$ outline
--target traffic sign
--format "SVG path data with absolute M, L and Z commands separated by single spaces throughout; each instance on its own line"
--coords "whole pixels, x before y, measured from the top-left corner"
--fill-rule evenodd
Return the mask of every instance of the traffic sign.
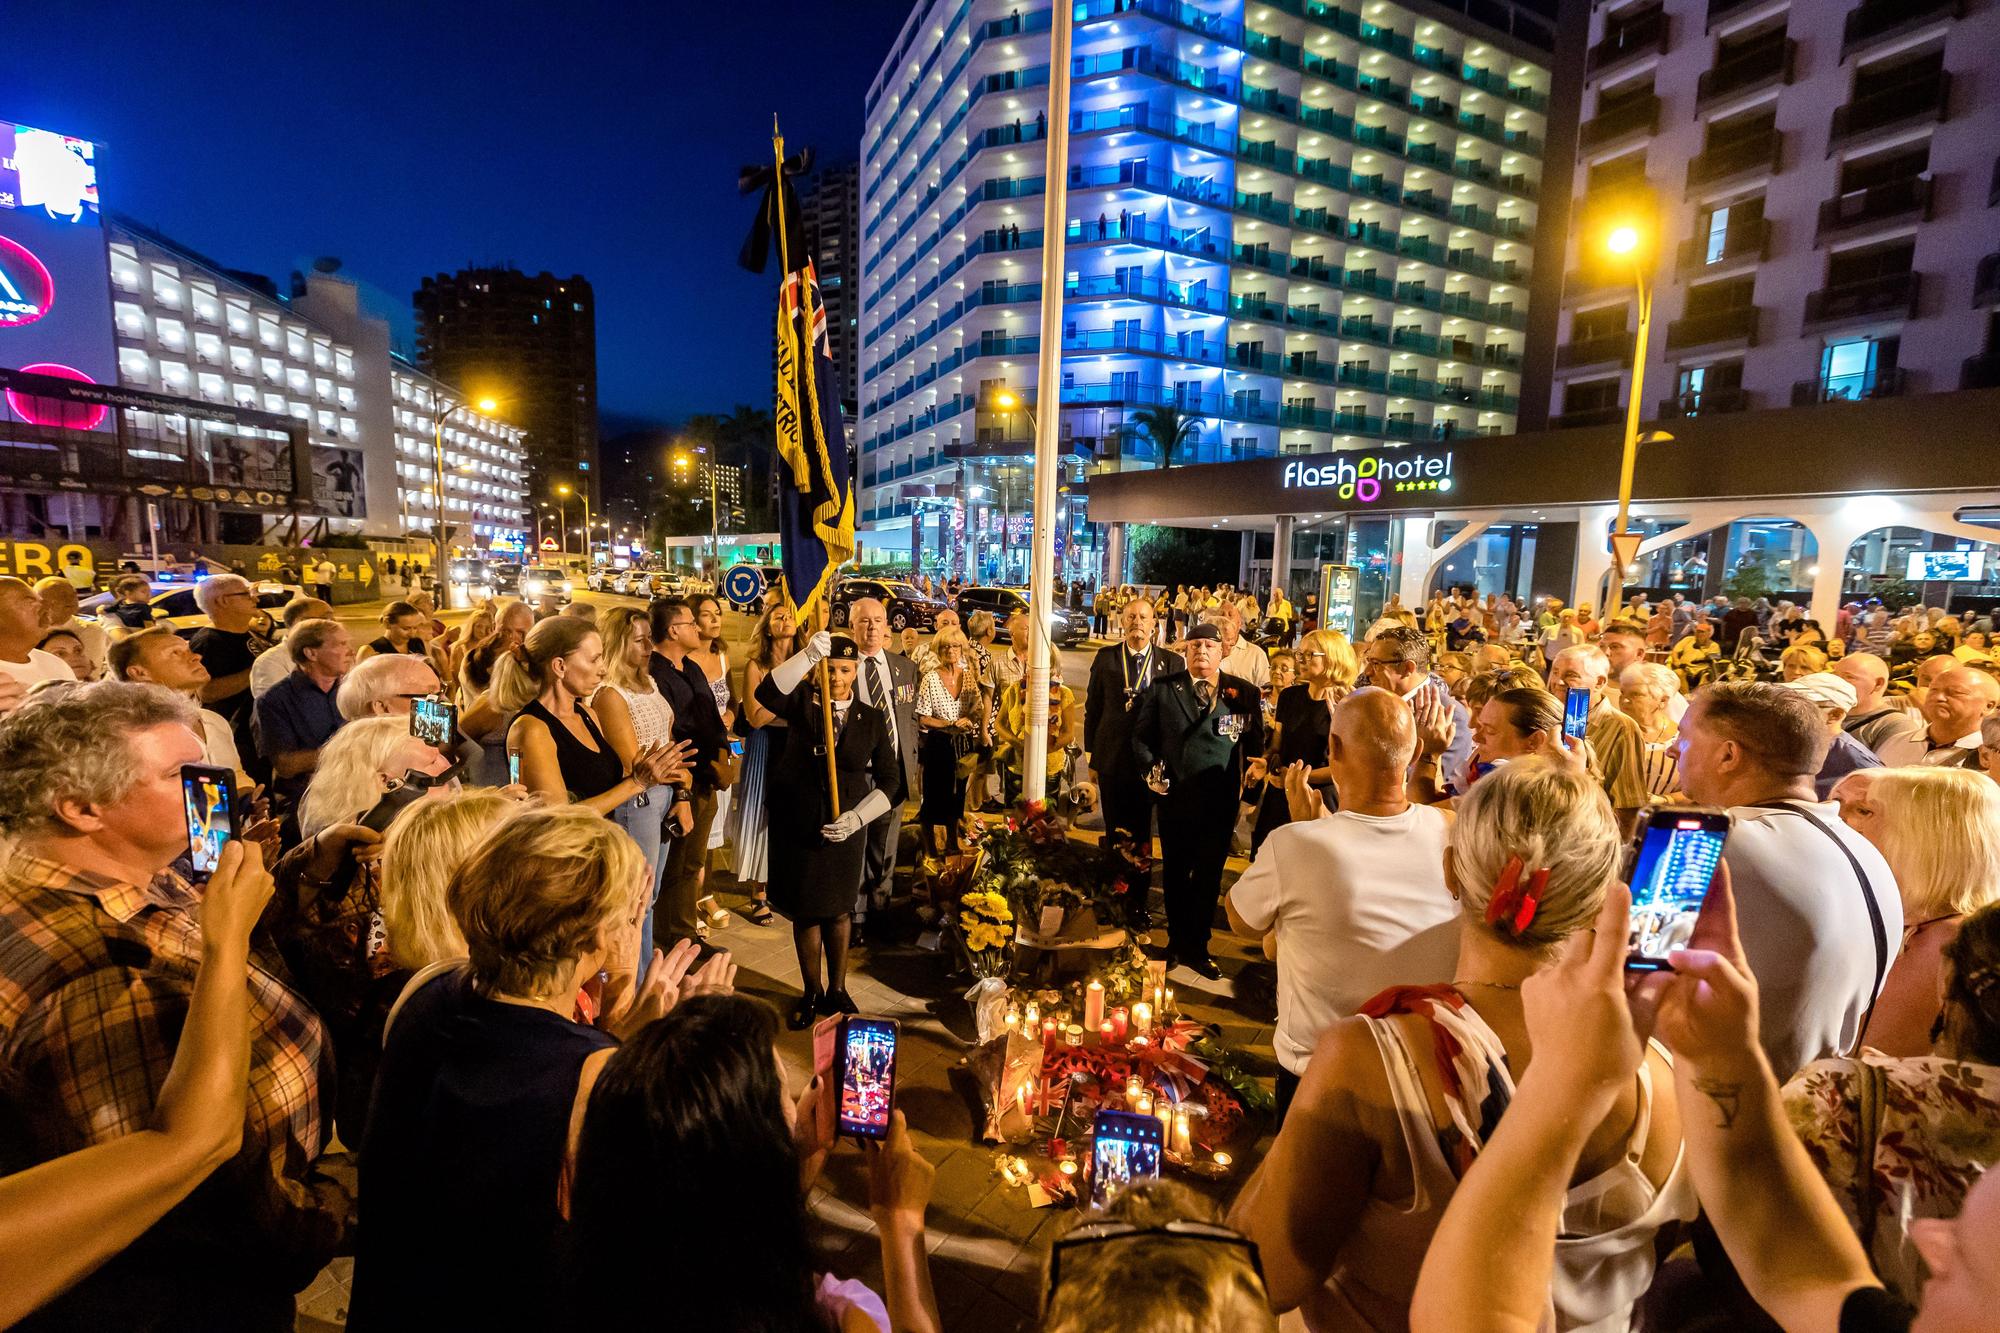
M 722 590 L 725 597 L 736 607 L 747 610 L 755 607 L 764 595 L 765 583 L 762 571 L 752 564 L 736 564 L 727 571 L 722 582 Z

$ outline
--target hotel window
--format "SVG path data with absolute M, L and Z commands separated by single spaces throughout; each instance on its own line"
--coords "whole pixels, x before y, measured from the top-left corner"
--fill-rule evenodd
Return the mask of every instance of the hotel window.
M 180 281 L 167 272 L 156 269 L 153 274 L 152 286 L 155 300 L 160 304 L 176 310 L 182 307 L 184 296 L 183 286 Z
M 248 337 L 253 323 L 246 305 L 237 302 L 230 302 L 227 308 L 227 324 L 231 334 Z
M 1683 367 L 1679 372 L 1677 384 L 1677 397 L 1681 412 L 1688 416 L 1698 415 L 1703 409 L 1714 410 L 1722 400 L 1735 400 L 1741 393 L 1743 365 L 1742 361 L 1728 361 L 1709 365 Z
M 119 348 L 119 371 L 121 380 L 129 383 L 144 384 L 151 381 L 151 359 L 143 349 L 131 348 Z
M 1849 340 L 1829 345 L 1822 354 L 1821 397 L 1826 401 L 1872 398 L 1894 377 L 1899 350 L 1899 337 Z
M 1697 233 L 1700 243 L 1701 264 L 1713 264 L 1753 247 L 1752 238 L 1760 235 L 1763 224 L 1764 199 L 1761 195 L 1712 208 L 1697 222 Z
M 226 361 L 226 354 L 224 344 L 218 335 L 206 332 L 198 332 L 195 336 L 196 359 L 203 364 L 221 365 Z

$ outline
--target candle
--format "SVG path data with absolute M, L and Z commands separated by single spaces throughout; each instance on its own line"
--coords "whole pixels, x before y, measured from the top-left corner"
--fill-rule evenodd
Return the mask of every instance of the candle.
M 1149 1037 L 1144 1036 L 1133 1036 L 1130 1040 L 1130 1045 L 1133 1049 L 1138 1050 L 1143 1049 L 1150 1045 Z
M 1110 1019 L 1113 1029 L 1114 1039 L 1122 1045 L 1127 1039 L 1129 1034 L 1129 1010 L 1124 1006 L 1117 1006 L 1110 1011 Z
M 1105 994 L 1103 984 L 1093 978 L 1086 987 L 1084 1012 L 1084 1025 L 1090 1029 L 1098 1029 L 1104 1022 Z
M 1133 1100 L 1132 1109 L 1137 1115 L 1152 1116 L 1154 1109 L 1154 1101 L 1150 1095 L 1141 1093 Z
M 1233 1159 L 1228 1152 L 1219 1151 L 1213 1154 L 1213 1161 L 1218 1168 L 1227 1169 L 1231 1164 Z
M 1025 1008 L 1025 1023 L 1031 1028 L 1040 1021 L 1040 1010 L 1036 1001 L 1030 999 Z
M 1110 1046 L 1115 1043 L 1114 1024 L 1107 1019 L 1099 1025 L 1099 1038 L 1101 1045 Z
M 1077 1163 L 1071 1159 L 1064 1159 L 1058 1163 L 1058 1169 L 1064 1176 L 1074 1176 L 1077 1172 Z
M 1174 991 L 1170 988 L 1165 988 L 1163 992 L 1163 999 L 1158 1011 L 1162 1024 L 1168 1023 L 1170 1015 L 1175 1012 Z
M 1034 1085 L 1032 1080 L 1024 1080 L 1019 1089 L 1018 1102 L 1021 1111 L 1031 1117 L 1034 1115 Z
M 1019 1028 L 1021 1016 L 1018 1012 L 1011 1008 L 1003 1015 L 1003 1025 L 1007 1035 L 1013 1035 Z
M 1132 1030 L 1142 1036 L 1150 1032 L 1154 1007 L 1144 1001 L 1139 1001 L 1132 1005 L 1130 1012 Z
M 1172 1139 L 1173 1151 L 1185 1160 L 1191 1157 L 1191 1140 L 1189 1111 L 1185 1105 L 1179 1105 L 1174 1108 L 1173 1116 Z
M 1070 1047 L 1081 1047 L 1083 1043 L 1083 1029 L 1080 1025 L 1072 1024 L 1065 1029 L 1065 1044 Z
M 1126 1095 L 1128 1103 L 1135 1103 L 1145 1090 L 1145 1086 L 1142 1079 L 1136 1074 L 1128 1077 L 1126 1081 Z
M 1174 1104 L 1163 1095 L 1155 1101 L 1155 1112 L 1162 1125 L 1162 1143 L 1171 1150 L 1174 1142 L 1173 1136 Z

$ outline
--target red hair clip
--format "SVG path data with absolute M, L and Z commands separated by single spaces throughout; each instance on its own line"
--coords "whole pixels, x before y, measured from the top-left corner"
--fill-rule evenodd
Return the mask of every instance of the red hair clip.
M 1529 875 L 1525 887 L 1520 882 L 1524 867 L 1520 856 L 1514 856 L 1507 862 L 1495 886 L 1484 915 L 1486 924 L 1518 937 L 1532 922 L 1551 873 L 1546 869 L 1535 870 Z

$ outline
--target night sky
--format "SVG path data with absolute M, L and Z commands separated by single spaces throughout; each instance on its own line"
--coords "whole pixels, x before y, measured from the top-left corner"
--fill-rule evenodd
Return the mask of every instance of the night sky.
M 319 256 L 336 256 L 408 341 L 410 294 L 424 275 L 481 262 L 588 277 L 597 296 L 601 411 L 613 419 L 671 420 L 743 401 L 768 406 L 775 274 L 757 280 L 733 263 L 753 205 L 734 192 L 738 166 L 769 157 L 771 112 L 780 114 L 789 149 L 810 143 L 826 161 L 858 155 L 864 93 L 911 8 L 910 0 L 672 0 L 660 5 L 573 0 L 557 3 L 352 0 L 336 5 L 208 0 L 187 4 L 14 0 L 8 5 L 9 75 L 0 85 L 0 117 L 103 143 L 103 202 L 228 267 L 265 272 L 280 285 Z

